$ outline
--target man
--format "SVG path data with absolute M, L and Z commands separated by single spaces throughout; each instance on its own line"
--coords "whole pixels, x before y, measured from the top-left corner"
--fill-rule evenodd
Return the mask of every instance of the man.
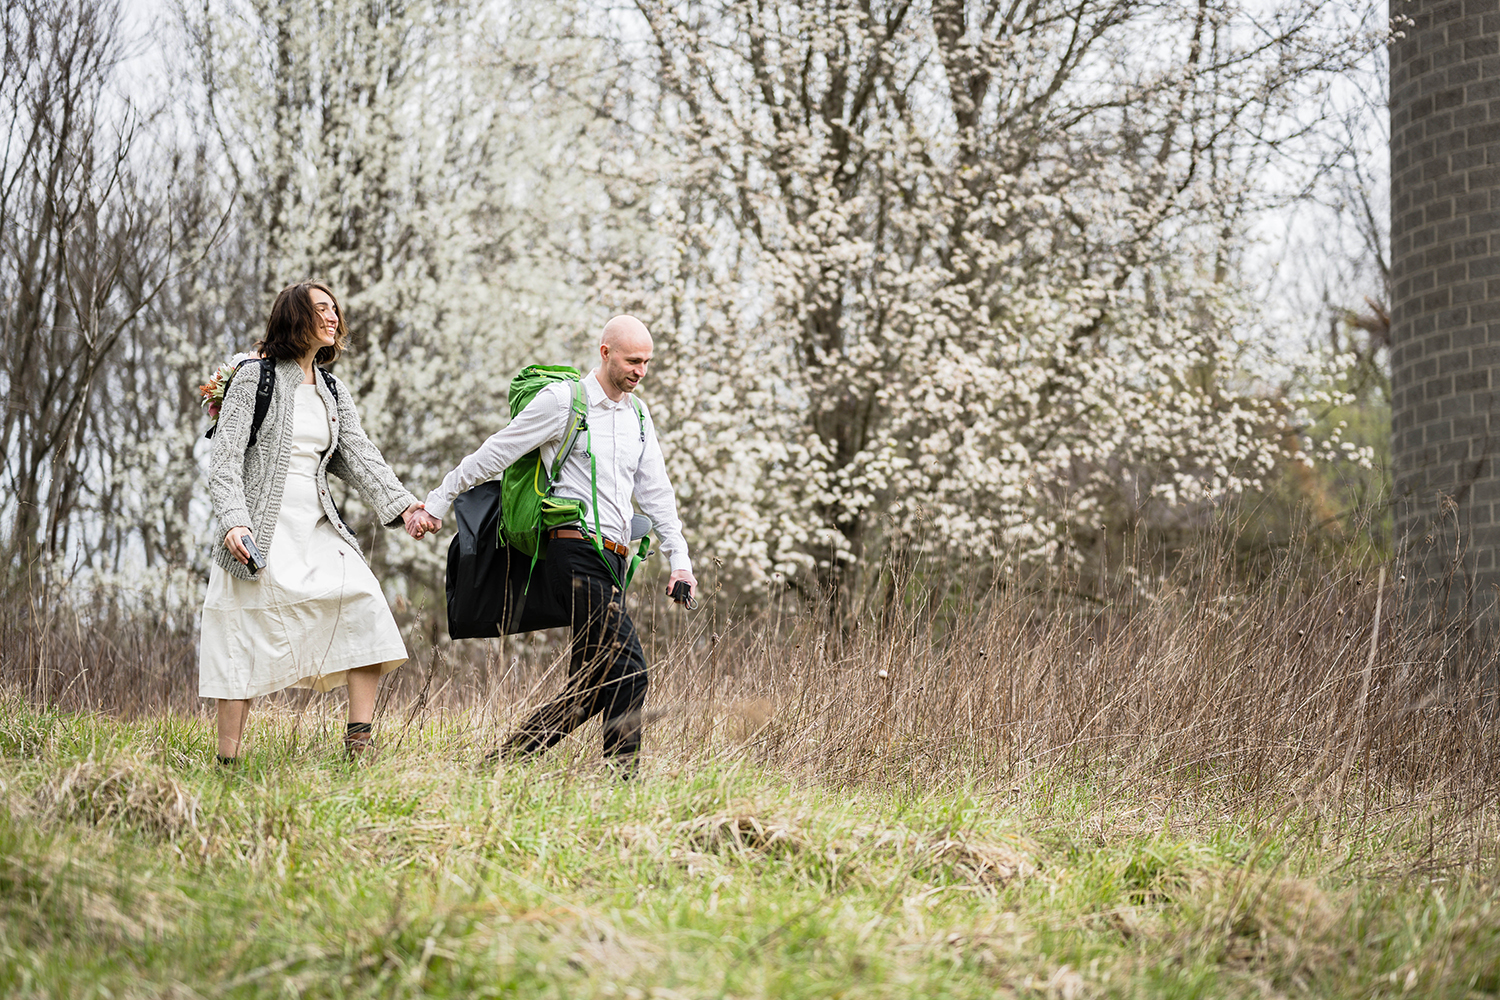
M 563 465 L 555 491 L 558 496 L 583 500 L 591 505 L 589 524 L 549 531 L 543 579 L 556 603 L 570 611 L 573 634 L 568 683 L 561 695 L 529 716 L 500 751 L 507 756 L 544 751 L 595 714 L 603 715 L 603 752 L 626 776 L 633 772 L 641 740 L 641 710 L 648 687 L 643 651 L 614 579 L 624 580 L 628 559 L 633 499 L 654 524 L 659 546 L 671 563 L 668 591 L 684 580 L 696 598 L 697 586 L 654 426 L 642 403 L 643 422 L 630 398 L 652 361 L 653 340 L 642 322 L 624 315 L 611 319 L 602 330 L 598 366 L 581 381 L 587 408 L 588 439 L 580 437 Z M 526 453 L 540 446 L 543 462 L 550 466 L 565 436 L 571 405 L 570 388 L 563 382 L 543 388 L 521 413 L 460 463 L 425 500 L 426 515 L 409 529 L 415 537 L 437 528 L 457 495 L 494 477 Z M 585 531 L 592 529 L 595 483 L 603 559 Z M 602 560 L 613 561 L 614 577 Z

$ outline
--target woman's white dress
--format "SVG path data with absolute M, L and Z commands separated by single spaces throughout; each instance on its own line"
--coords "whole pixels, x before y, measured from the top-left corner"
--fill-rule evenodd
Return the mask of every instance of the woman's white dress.
M 314 384 L 302 384 L 296 390 L 291 459 L 266 565 L 253 580 L 240 580 L 214 564 L 203 609 L 199 663 L 201 697 L 244 700 L 294 686 L 326 691 L 347 683 L 347 670 L 380 663 L 383 675 L 404 663 L 409 656 L 377 580 L 362 558 L 331 526 L 319 501 L 315 472 L 332 438 L 326 408 Z

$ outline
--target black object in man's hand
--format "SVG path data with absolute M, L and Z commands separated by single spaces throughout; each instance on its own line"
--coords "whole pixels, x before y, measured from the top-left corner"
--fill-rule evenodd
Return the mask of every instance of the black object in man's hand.
M 240 536 L 239 541 L 248 554 L 247 566 L 252 576 L 265 567 L 265 557 L 249 533 Z
M 691 593 L 691 586 L 686 580 L 680 580 L 671 587 L 670 596 L 674 602 L 685 605 L 690 610 L 696 610 L 698 603 Z

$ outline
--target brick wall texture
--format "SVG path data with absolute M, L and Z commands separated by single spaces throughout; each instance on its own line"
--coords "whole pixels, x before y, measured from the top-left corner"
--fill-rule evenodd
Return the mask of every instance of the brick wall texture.
M 1391 48 L 1391 175 L 1393 442 L 1396 541 L 1410 589 L 1437 610 L 1494 622 L 1496 598 L 1500 593 L 1500 313 L 1500 3 L 1495 0 L 1391 0 L 1391 15 L 1413 19 Z

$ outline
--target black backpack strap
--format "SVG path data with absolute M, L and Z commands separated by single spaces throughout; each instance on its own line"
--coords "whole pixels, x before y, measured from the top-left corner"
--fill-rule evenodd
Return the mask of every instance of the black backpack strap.
M 275 360 L 270 358 L 260 360 L 261 368 L 257 389 L 251 428 L 247 446 L 253 446 L 256 442 L 259 430 L 268 412 L 275 385 Z
M 269 365 L 263 365 L 257 389 L 257 399 L 252 421 L 252 427 L 248 444 L 254 444 L 258 430 L 268 410 L 270 396 L 274 387 L 274 361 Z M 239 362 L 235 367 L 236 375 L 245 365 L 271 359 L 248 358 Z M 219 424 L 215 421 L 209 425 L 204 435 L 205 439 L 213 439 Z

